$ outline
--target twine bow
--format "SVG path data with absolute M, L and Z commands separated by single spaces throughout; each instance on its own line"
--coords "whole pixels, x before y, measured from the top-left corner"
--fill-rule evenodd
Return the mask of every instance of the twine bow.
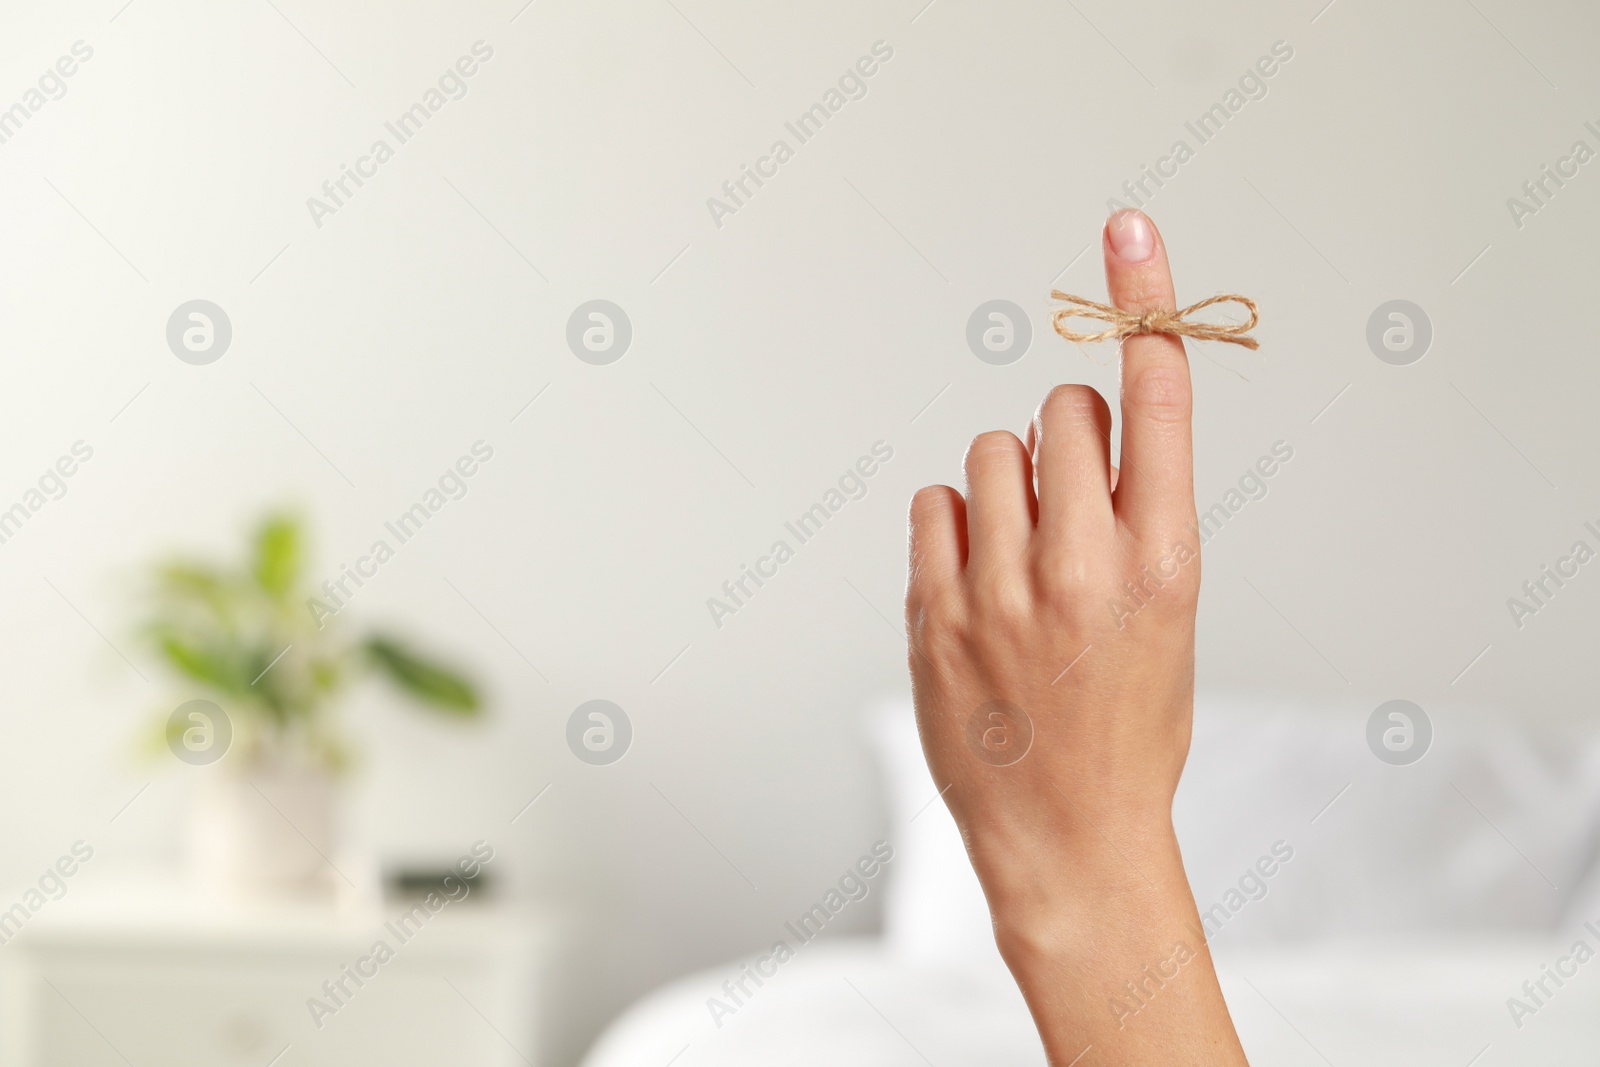
M 1122 338 L 1138 334 L 1168 334 L 1241 345 L 1252 350 L 1259 348 L 1258 341 L 1247 335 L 1259 322 L 1258 308 L 1253 300 L 1238 294 L 1223 294 L 1209 298 L 1176 311 L 1155 311 L 1141 315 L 1056 290 L 1051 293 L 1052 298 L 1072 306 L 1058 308 L 1052 313 L 1051 321 L 1057 333 L 1067 340 L 1079 343 L 1089 343 Z M 1241 324 L 1187 322 L 1187 316 L 1211 305 L 1230 302 L 1242 305 L 1249 313 L 1249 321 Z M 1067 328 L 1063 323 L 1074 318 L 1092 319 L 1111 324 L 1109 328 L 1095 332 L 1080 332 Z

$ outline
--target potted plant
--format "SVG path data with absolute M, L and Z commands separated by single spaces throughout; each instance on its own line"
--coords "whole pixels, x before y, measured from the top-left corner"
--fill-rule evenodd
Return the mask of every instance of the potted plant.
M 350 639 L 335 620 L 316 617 L 304 579 L 304 539 L 301 524 L 289 514 L 271 514 L 258 524 L 244 560 L 225 564 L 194 558 L 171 558 L 153 566 L 145 591 L 141 636 L 188 695 L 175 712 L 164 712 L 151 740 L 187 763 L 205 765 L 190 825 L 191 863 L 205 888 L 233 895 L 325 895 L 349 880 L 336 869 L 338 776 L 351 764 L 352 751 L 337 719 L 338 699 L 363 672 L 380 673 L 420 706 L 453 718 L 474 718 L 482 712 L 478 691 L 466 677 L 381 632 Z

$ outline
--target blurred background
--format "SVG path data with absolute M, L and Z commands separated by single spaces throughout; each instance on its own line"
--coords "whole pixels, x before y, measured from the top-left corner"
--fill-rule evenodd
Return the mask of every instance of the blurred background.
M 633 1001 L 694 971 L 709 982 L 611 1031 L 592 1063 L 852 1062 L 793 1050 L 805 1032 L 833 1035 L 865 1062 L 955 1062 L 956 1038 L 917 1037 L 942 992 L 911 996 L 879 955 L 845 1024 L 815 1005 L 721 1021 L 705 1002 L 882 841 L 899 850 L 868 894 L 833 915 L 824 937 L 870 947 L 899 929 L 916 949 L 982 910 L 902 896 L 963 878 L 932 783 L 916 778 L 903 657 L 904 507 L 917 486 L 954 481 L 972 435 L 1025 422 L 1053 383 L 1084 381 L 1115 397 L 1116 349 L 1069 346 L 1048 327 L 1051 287 L 1103 299 L 1099 228 L 1111 208 L 1144 206 L 1163 228 L 1181 302 L 1236 290 L 1261 303 L 1260 351 L 1194 345 L 1197 501 L 1213 517 L 1199 627 L 1200 732 L 1179 818 L 1202 909 L 1282 840 L 1297 857 L 1216 948 L 1249 1049 L 1276 1062 L 1374 1062 L 1416 1033 L 1446 1062 L 1572 1062 L 1596 1040 L 1577 977 L 1558 1001 L 1520 991 L 1599 921 L 1592 736 L 1600 507 L 1590 314 L 1600 210 L 1600 12 L 1575 2 L 881 3 L 761 7 L 706 0 L 312 4 L 298 0 L 76 0 L 0 11 L 0 347 L 0 568 L 8 725 L 0 749 L 0 1020 L 8 1063 L 575 1062 Z M 1442 937 L 1403 966 L 1277 956 L 1296 943 Z M 1482 974 L 1442 1015 L 1394 1007 L 1443 974 Z M 1043 1062 L 1025 1019 L 1012 1001 L 969 1032 L 1011 1034 L 1016 1062 Z M 420 900 L 428 918 L 414 945 L 386 927 Z M 1328 988 L 1366 990 L 1367 1007 L 1335 1004 Z

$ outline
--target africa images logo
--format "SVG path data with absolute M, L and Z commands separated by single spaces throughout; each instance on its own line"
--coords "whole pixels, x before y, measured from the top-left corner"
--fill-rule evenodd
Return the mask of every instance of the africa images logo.
M 1031 718 L 1022 706 L 1003 700 L 993 700 L 979 707 L 968 721 L 966 735 L 969 748 L 982 762 L 997 767 L 1011 766 L 1023 759 L 1031 748 L 1034 734 Z

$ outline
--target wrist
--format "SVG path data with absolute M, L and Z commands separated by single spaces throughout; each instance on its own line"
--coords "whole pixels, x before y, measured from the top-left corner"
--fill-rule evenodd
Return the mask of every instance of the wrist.
M 1040 907 L 1053 913 L 1059 907 L 1070 911 L 1076 902 L 1147 898 L 1175 893 L 1187 900 L 1190 894 L 1168 805 L 1153 804 L 1147 812 L 1118 807 L 1114 812 L 1103 806 L 1092 813 L 1052 789 L 1054 804 L 1031 806 L 1001 817 L 985 818 L 973 812 L 964 820 L 969 853 L 993 910 L 1025 915 Z
M 1058 969 L 1065 960 L 1127 960 L 1169 950 L 1180 940 L 1191 950 L 1203 951 L 1205 939 L 1197 920 L 1193 898 L 1181 870 L 1142 864 L 1139 869 L 1085 871 L 1077 869 L 1075 882 L 1016 890 L 992 900 L 991 911 L 998 949 L 1013 970 L 1047 966 Z
M 1029 888 L 1016 882 L 1004 888 L 987 883 L 998 949 L 1041 1028 L 1051 1063 L 1070 1064 L 1090 1045 L 1127 1063 L 1168 1063 L 1171 1046 L 1159 1035 L 1187 1031 L 1216 1051 L 1215 1063 L 1244 1064 L 1231 1033 L 1203 1020 L 1227 1019 L 1207 945 L 1174 839 L 1119 855 L 1101 843 L 1112 859 L 1097 855 L 1073 860 L 1053 873 L 1037 865 L 1038 882 Z M 1154 1043 L 1140 1052 L 1133 1051 L 1148 1041 Z
M 1170 815 L 1115 823 L 1090 824 L 1083 818 L 1047 837 L 1029 833 L 1032 847 L 1010 848 L 1002 835 L 975 836 L 974 860 L 989 903 L 999 951 L 1014 971 L 1060 966 L 1062 960 L 1131 959 L 1156 949 L 1167 950 L 1196 914 Z M 1191 934 L 1185 938 L 1191 948 L 1200 948 Z

